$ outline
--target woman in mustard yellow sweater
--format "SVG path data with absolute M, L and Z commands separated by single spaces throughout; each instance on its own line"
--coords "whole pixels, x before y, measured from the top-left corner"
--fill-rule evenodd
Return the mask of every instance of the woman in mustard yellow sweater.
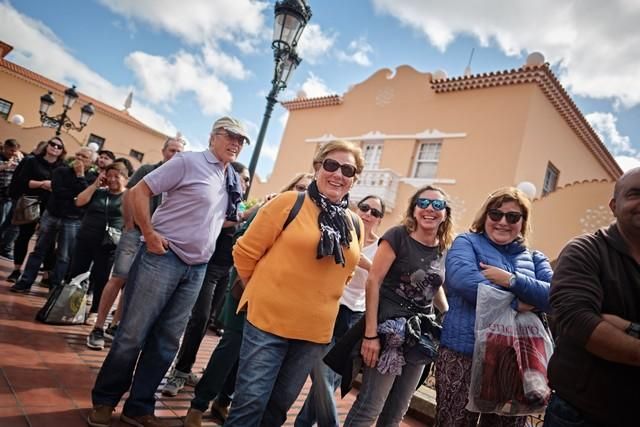
M 334 141 L 323 146 L 314 159 L 315 179 L 309 187 L 303 203 L 294 220 L 283 230 L 283 226 L 296 200 L 297 194 L 293 192 L 282 193 L 262 208 L 247 231 L 234 248 L 234 264 L 246 288 L 239 304 L 239 310 L 247 310 L 247 321 L 244 330 L 234 398 L 225 426 L 281 426 L 286 420 L 287 412 L 299 394 L 314 363 L 322 356 L 325 346 L 330 342 L 341 295 L 360 258 L 360 246 L 356 228 L 363 229 L 362 221 L 348 210 L 348 193 L 365 164 L 360 149 L 354 144 L 343 141 Z

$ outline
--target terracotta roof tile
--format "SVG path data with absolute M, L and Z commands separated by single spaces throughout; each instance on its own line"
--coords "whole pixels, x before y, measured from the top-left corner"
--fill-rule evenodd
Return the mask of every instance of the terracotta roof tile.
M 126 123 L 129 125 L 158 136 L 167 137 L 164 134 L 146 125 L 133 117 L 126 110 L 119 110 L 94 98 L 88 96 L 78 92 L 79 96 L 79 101 L 86 103 L 90 102 L 94 105 L 95 109 L 103 114 L 112 118 Z M 46 90 L 51 90 L 58 95 L 62 96 L 67 87 L 32 71 L 7 60 L 0 58 L 0 71 L 5 70 L 21 78 L 37 85 Z
M 330 95 L 328 96 L 312 98 L 298 98 L 293 100 L 281 102 L 281 105 L 289 111 L 293 110 L 309 108 L 314 108 L 328 106 L 338 105 L 342 103 L 342 98 L 338 95 Z
M 518 84 L 536 83 L 568 125 L 580 138 L 611 175 L 616 178 L 622 174 L 622 170 L 605 146 L 586 120 L 574 102 L 560 83 L 547 64 L 535 66 L 527 66 L 517 69 L 479 74 L 475 75 L 434 80 L 431 84 L 433 89 L 436 93 L 442 93 Z

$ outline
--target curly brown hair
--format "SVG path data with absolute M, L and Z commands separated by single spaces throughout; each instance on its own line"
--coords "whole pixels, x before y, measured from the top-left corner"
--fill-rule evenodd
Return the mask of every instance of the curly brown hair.
M 505 187 L 497 190 L 489 195 L 476 215 L 469 231 L 475 233 L 484 233 L 486 220 L 488 211 L 493 209 L 497 209 L 505 203 L 510 202 L 514 202 L 519 205 L 522 211 L 523 217 L 522 217 L 521 240 L 524 246 L 528 246 L 528 238 L 531 232 L 530 220 L 531 210 L 531 202 L 525 193 L 514 187 Z

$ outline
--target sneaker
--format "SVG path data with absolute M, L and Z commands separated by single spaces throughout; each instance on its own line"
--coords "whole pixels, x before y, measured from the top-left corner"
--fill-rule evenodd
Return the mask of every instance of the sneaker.
M 138 416 L 128 416 L 123 413 L 120 418 L 120 420 L 128 424 L 138 427 L 169 427 L 166 423 L 152 414 L 148 415 Z
M 198 383 L 200 379 L 200 376 L 199 376 L 193 372 L 191 372 L 187 375 L 186 384 L 186 385 L 194 387 L 197 386 Z
M 104 330 L 104 335 L 107 340 L 112 341 L 113 341 L 114 338 L 117 331 L 118 325 L 119 324 L 112 324 Z
M 97 320 L 97 313 L 89 313 L 86 319 L 85 320 L 85 324 L 90 325 L 95 325 L 95 324 Z
M 11 292 L 20 293 L 29 293 L 30 291 L 31 286 L 26 284 L 27 283 L 23 282 L 17 281 L 10 289 Z
M 87 337 L 87 344 L 86 342 L 87 347 L 93 350 L 103 350 L 105 345 L 105 341 L 104 334 L 103 330 L 98 328 L 94 328 Z
M 15 269 L 6 279 L 7 282 L 11 282 L 13 283 L 17 282 L 21 275 L 21 270 L 19 269 Z
M 115 409 L 114 407 L 103 405 L 94 406 L 87 419 L 88 425 L 94 427 L 110 427 L 111 423 L 112 413 Z
M 163 395 L 171 397 L 175 397 L 179 391 L 183 389 L 187 381 L 188 375 L 175 370 L 174 370 L 173 374 L 168 378 L 167 383 L 163 386 L 162 393 Z
M 183 423 L 183 427 L 201 427 L 202 421 L 203 412 L 193 408 L 189 408 L 189 409 Z
M 212 400 L 211 408 L 211 412 L 214 418 L 218 419 L 220 421 L 224 424 L 228 416 L 229 412 L 229 406 L 224 406 L 219 403 L 217 399 Z

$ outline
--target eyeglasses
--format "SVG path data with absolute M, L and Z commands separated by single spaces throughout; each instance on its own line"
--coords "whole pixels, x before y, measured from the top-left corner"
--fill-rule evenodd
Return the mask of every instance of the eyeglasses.
M 382 218 L 384 214 L 379 210 L 375 208 L 370 207 L 367 203 L 362 203 L 358 205 L 358 209 L 364 213 L 370 212 L 372 216 L 379 219 Z
M 504 216 L 506 219 L 507 223 L 511 224 L 515 224 L 521 220 L 524 215 L 519 212 L 503 212 L 497 209 L 492 209 L 487 212 L 488 216 L 492 221 L 497 222 L 501 221 Z
M 54 148 L 62 150 L 65 147 L 61 144 L 59 144 L 55 142 L 51 141 L 49 141 L 48 145 Z
M 349 178 L 354 177 L 357 171 L 356 166 L 349 164 L 341 164 L 335 160 L 327 158 L 322 162 L 322 166 L 325 171 L 330 172 L 334 172 L 340 169 L 343 176 Z
M 250 181 L 250 177 L 248 176 L 243 176 L 242 179 L 244 182 L 248 184 Z
M 295 190 L 299 192 L 306 192 L 307 190 L 307 186 L 300 184 L 296 184 L 294 187 Z
M 236 142 L 242 147 L 245 143 L 246 138 L 244 136 L 227 131 L 223 132 L 216 132 L 215 135 L 219 135 Z
M 422 209 L 427 209 L 430 205 L 435 211 L 440 211 L 446 208 L 446 201 L 444 200 L 438 199 L 418 198 L 415 205 Z

